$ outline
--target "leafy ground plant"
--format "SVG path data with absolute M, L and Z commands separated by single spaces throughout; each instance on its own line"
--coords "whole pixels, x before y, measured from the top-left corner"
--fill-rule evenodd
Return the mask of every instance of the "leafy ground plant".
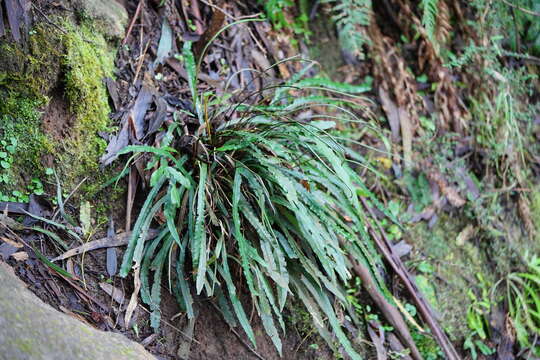
M 527 271 L 510 273 L 506 278 L 497 282 L 492 290 L 495 294 L 499 286 L 503 287 L 505 293 L 505 297 L 516 333 L 517 340 L 523 348 L 531 348 L 531 355 L 539 356 L 540 352 L 540 347 L 536 344 L 536 340 L 540 333 L 540 257 L 532 255 L 529 259 L 526 254 L 527 262 Z
M 226 320 L 233 326 L 238 321 L 254 345 L 255 335 L 239 298 L 246 289 L 267 333 L 280 353 L 282 347 L 280 336 L 285 330 L 282 314 L 288 296 L 294 296 L 301 300 L 314 319 L 314 324 L 330 345 L 337 344 L 355 360 L 361 357 L 343 330 L 337 313 L 346 314 L 347 323 L 358 324 L 354 309 L 348 301 L 344 284 L 351 278 L 351 257 L 368 267 L 378 289 L 390 299 L 378 271 L 378 256 L 365 229 L 365 220 L 376 221 L 361 208 L 360 197 L 378 206 L 345 156 L 361 162 L 362 158 L 341 145 L 329 132 L 335 125 L 334 118 L 355 120 L 345 101 L 322 96 L 321 92 L 360 92 L 366 89 L 334 83 L 321 79 L 300 79 L 302 72 L 288 83 L 257 94 L 253 103 L 248 96 L 231 104 L 208 93 L 198 94 L 196 86 L 196 66 L 188 43 L 183 50 L 193 102 L 193 113 L 188 115 L 189 120 L 172 123 L 158 146 L 128 146 L 122 153 L 134 153 L 129 161 L 147 161 L 146 169 L 151 170 L 150 191 L 136 221 L 121 269 L 121 276 L 127 276 L 131 269 L 140 269 L 141 297 L 152 309 L 152 326 L 159 326 L 162 276 L 168 274 L 170 287 L 190 319 L 194 318 L 193 292 L 216 297 Z M 162 223 L 160 235 L 150 243 L 145 242 L 147 232 L 155 219 Z M 299 96 L 310 89 L 315 95 Z M 315 110 L 322 108 L 329 112 L 325 115 Z M 306 109 L 312 118 L 306 120 Z

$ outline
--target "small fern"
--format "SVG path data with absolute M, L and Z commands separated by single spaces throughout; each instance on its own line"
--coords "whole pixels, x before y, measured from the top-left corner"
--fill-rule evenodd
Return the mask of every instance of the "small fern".
M 422 23 L 427 33 L 429 40 L 435 45 L 437 44 L 436 33 L 437 22 L 438 10 L 438 0 L 421 0 L 421 7 L 423 12 L 422 15 Z
M 370 14 L 372 10 L 372 4 L 371 0 L 324 0 L 323 3 L 332 3 L 334 15 L 333 19 L 338 28 L 339 40 L 341 44 L 341 48 L 346 50 L 361 59 L 365 57 L 363 48 L 365 44 L 369 44 L 369 39 L 363 30 L 370 22 Z

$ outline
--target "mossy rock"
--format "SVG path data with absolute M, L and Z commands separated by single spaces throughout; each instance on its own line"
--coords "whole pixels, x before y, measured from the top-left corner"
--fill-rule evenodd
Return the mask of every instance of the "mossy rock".
M 124 7 L 119 4 L 116 0 L 74 0 L 75 7 L 80 10 L 83 16 L 90 18 L 103 34 L 112 39 L 122 37 L 128 22 L 128 16 Z
M 89 178 L 82 190 L 89 196 L 93 196 L 107 178 L 99 169 L 98 161 L 107 144 L 99 135 L 110 130 L 108 95 L 103 79 L 113 76 L 115 52 L 106 39 L 110 35 L 100 32 L 93 21 L 87 20 L 77 24 L 74 19 L 51 16 L 51 20 L 55 25 L 43 22 L 35 24 L 29 33 L 28 42 L 23 45 L 0 40 L 0 96 L 4 100 L 0 105 L 0 158 L 0 187 L 0 200 L 24 201 L 31 191 L 32 183 L 46 179 L 46 169 L 55 168 L 66 189 L 71 190 L 84 176 Z M 12 142 L 16 144 L 14 151 L 7 151 L 7 146 L 12 150 Z M 20 194 L 15 199 L 13 194 Z
M 151 360 L 156 358 L 145 351 L 141 345 L 131 341 L 119 334 L 102 332 L 91 327 L 73 318 L 61 313 L 44 303 L 27 289 L 24 284 L 15 275 L 10 267 L 0 261 L 0 327 L 0 358 L 4 359 L 23 360 L 29 359 L 36 360 L 47 359 L 64 360 L 93 360 L 97 359 L 106 360 Z

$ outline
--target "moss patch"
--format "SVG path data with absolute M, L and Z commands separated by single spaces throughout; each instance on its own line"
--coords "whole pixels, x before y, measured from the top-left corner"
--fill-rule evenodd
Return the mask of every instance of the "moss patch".
M 536 244 L 540 244 L 540 187 L 536 187 L 533 191 L 531 195 L 531 214 L 532 219 L 535 229 L 535 236 Z
M 70 21 L 54 19 L 65 31 L 61 31 L 47 24 L 38 24 L 31 32 L 25 48 L 17 44 L 0 43 L 0 96 L 7 100 L 0 104 L 0 144 L 5 147 L 15 142 L 17 146 L 9 168 L 0 169 L 0 191 L 7 192 L 29 193 L 27 188 L 33 179 L 44 177 L 46 167 L 55 167 L 67 189 L 71 189 L 85 176 L 90 178 L 83 191 L 92 197 L 105 179 L 98 167 L 99 157 L 106 147 L 105 141 L 99 137 L 98 132 L 109 130 L 109 107 L 106 88 L 101 79 L 113 75 L 114 53 L 109 49 L 103 36 L 92 28 L 91 24 L 73 25 Z
M 434 228 L 429 229 L 427 224 L 421 223 L 412 227 L 410 233 L 410 240 L 416 250 L 412 254 L 411 268 L 419 268 L 420 264 L 427 262 L 432 265 L 433 271 L 429 273 L 423 273 L 435 290 L 437 308 L 435 310 L 441 315 L 441 323 L 453 339 L 462 339 L 470 332 L 466 320 L 466 314 L 471 301 L 467 294 L 467 289 L 475 289 L 477 284 L 476 274 L 481 274 L 492 283 L 494 279 L 490 279 L 489 263 L 481 246 L 481 240 L 473 238 L 462 244 L 456 240 L 457 235 L 464 229 L 467 224 L 458 218 L 449 216 L 442 216 Z M 418 249 L 422 250 L 421 254 Z
M 43 175 L 41 161 L 43 154 L 52 152 L 54 147 L 49 138 L 41 131 L 40 124 L 41 113 L 37 110 L 42 104 L 41 100 L 18 96 L 11 92 L 0 106 L 0 157 L 2 157 L 0 164 L 0 200 L 5 201 L 24 201 L 27 194 L 32 190 L 27 188 L 32 185 L 32 181 L 36 182 Z
M 70 112 L 74 114 L 75 120 L 70 132 L 70 137 L 60 150 L 60 161 L 64 167 L 63 176 L 66 182 L 72 184 L 82 176 L 92 176 L 94 181 L 89 182 L 85 189 L 93 194 L 98 188 L 97 183 L 102 183 L 96 177 L 99 172 L 98 163 L 99 157 L 106 148 L 106 142 L 97 135 L 99 131 L 108 131 L 110 122 L 108 115 L 110 111 L 107 92 L 102 80 L 113 75 L 114 63 L 114 55 L 108 48 L 103 36 L 96 33 L 90 26 L 84 25 L 80 26 L 76 29 L 70 25 L 65 25 L 69 33 L 63 37 L 66 50 L 66 54 L 63 59 L 65 73 L 64 78 L 65 93 Z

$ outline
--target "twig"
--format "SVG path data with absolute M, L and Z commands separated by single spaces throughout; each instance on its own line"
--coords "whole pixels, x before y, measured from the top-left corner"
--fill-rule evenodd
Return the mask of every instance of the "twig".
M 183 336 L 187 339 L 199 345 L 202 345 L 201 342 L 197 341 L 195 338 L 191 337 L 186 334 L 181 330 L 177 327 L 173 325 L 169 322 L 163 319 L 160 321 L 173 329 L 177 331 Z M 144 311 L 148 314 L 151 314 L 151 311 L 146 308 L 142 305 L 139 304 L 138 307 Z
M 141 10 L 142 6 L 144 0 L 139 0 L 139 2 L 134 15 L 131 21 L 125 36 L 122 42 L 122 45 L 125 45 L 133 28 L 135 22 Z
M 433 335 L 449 360 L 459 360 L 460 357 L 450 341 L 433 316 L 431 308 L 426 301 L 422 294 L 417 288 L 403 264 L 399 258 L 393 254 L 388 240 L 380 224 L 377 221 L 377 227 L 383 239 L 379 237 L 370 223 L 366 221 L 369 233 L 371 234 L 378 248 L 394 271 L 400 278 L 404 284 L 417 306 L 422 317 L 432 331 Z M 363 206 L 370 215 L 375 218 L 373 211 L 367 204 L 365 199 L 360 198 Z
M 67 34 L 66 30 L 61 27 L 57 24 L 53 22 L 48 18 L 46 14 L 44 14 L 42 10 L 34 4 L 32 4 L 32 6 L 47 22 L 51 25 L 56 28 L 64 34 Z
M 527 9 L 511 3 L 506 0 L 500 0 L 504 3 L 509 6 L 513 8 L 521 11 L 527 14 L 535 16 L 540 17 L 540 13 Z
M 245 342 L 241 336 L 234 328 L 229 325 L 230 330 L 234 333 L 240 342 L 251 352 L 259 359 L 262 360 L 266 360 L 265 358 L 258 353 L 250 346 Z M 212 302 L 209 303 L 217 310 L 215 311 L 220 311 L 218 307 Z
M 351 255 L 347 256 L 352 265 L 352 269 L 354 272 L 360 279 L 364 288 L 388 321 L 394 328 L 397 334 L 403 342 L 410 350 L 412 358 L 416 360 L 422 360 L 423 358 L 419 351 L 401 314 L 397 308 L 390 304 L 377 288 L 377 284 L 375 283 L 369 270 L 360 262 Z

